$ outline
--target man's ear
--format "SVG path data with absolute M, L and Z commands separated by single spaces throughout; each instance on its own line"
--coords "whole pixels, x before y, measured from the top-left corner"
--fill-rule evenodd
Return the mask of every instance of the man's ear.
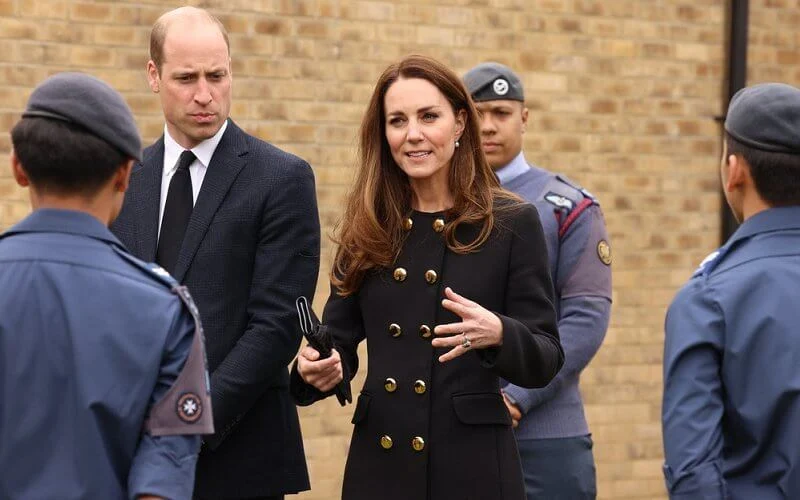
M 729 154 L 727 160 L 727 179 L 726 184 L 724 187 L 727 192 L 732 192 L 744 186 L 750 178 L 750 171 L 749 166 L 743 158 L 737 155 Z
M 12 174 L 15 180 L 19 186 L 24 187 L 30 187 L 30 181 L 26 172 L 25 172 L 19 159 L 14 150 L 12 150 L 10 157 L 11 166 L 12 170 Z
M 126 192 L 129 186 L 129 181 L 134 163 L 134 159 L 129 159 L 124 163 L 123 163 L 115 174 L 113 183 L 114 187 L 114 191 L 122 193 Z
M 149 87 L 150 87 L 152 92 L 157 93 L 160 91 L 160 77 L 158 68 L 153 60 L 149 60 L 147 64 L 146 69 Z
M 529 111 L 524 105 L 524 103 L 522 103 L 521 117 L 522 121 L 522 133 L 526 133 L 528 123 Z

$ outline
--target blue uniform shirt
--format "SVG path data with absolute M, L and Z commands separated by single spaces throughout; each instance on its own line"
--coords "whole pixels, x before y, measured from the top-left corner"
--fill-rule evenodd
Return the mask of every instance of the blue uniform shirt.
M 611 251 L 604 220 L 599 204 L 593 196 L 554 173 L 528 164 L 521 152 L 510 164 L 498 170 L 496 174 L 504 187 L 518 194 L 537 208 L 543 227 L 555 291 L 559 334 L 565 354 L 564 366 L 547 387 L 539 389 L 528 389 L 512 385 L 504 386 L 504 391 L 524 414 L 516 431 L 517 439 L 540 439 L 582 436 L 589 433 L 579 389 L 579 375 L 598 350 L 604 338 L 609 321 L 612 289 L 611 274 Z
M 770 208 L 747 219 L 725 245 L 706 260 L 676 296 L 667 313 L 664 364 L 664 390 L 662 410 L 666 484 L 672 499 L 800 499 L 800 207 Z
M 188 367 L 187 355 L 196 345 L 193 317 L 166 283 L 127 256 L 123 246 L 97 219 L 85 213 L 62 210 L 40 209 L 0 237 L 0 452 L 0 499 L 120 499 L 152 494 L 174 499 L 191 498 L 199 435 L 159 435 L 173 431 L 144 432 L 145 421 L 158 400 L 166 399 L 176 381 L 185 380 L 184 363 Z M 190 420 L 196 417 L 200 399 L 186 400 Z

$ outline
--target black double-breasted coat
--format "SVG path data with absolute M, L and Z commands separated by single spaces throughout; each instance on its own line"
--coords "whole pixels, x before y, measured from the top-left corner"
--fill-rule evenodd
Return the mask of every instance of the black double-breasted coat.
M 443 234 L 444 214 L 412 212 L 407 237 L 395 266 L 368 274 L 356 294 L 343 298 L 333 290 L 322 315 L 350 376 L 358 369 L 357 345 L 366 338 L 369 363 L 365 384 L 358 398 L 352 421 L 354 425 L 341 496 L 346 500 L 523 500 L 525 496 L 520 464 L 509 415 L 500 392 L 499 378 L 527 387 L 543 387 L 553 378 L 563 363 L 544 237 L 536 209 L 528 204 L 499 213 L 494 231 L 478 252 L 460 255 L 447 249 Z M 446 286 L 499 315 L 503 326 L 503 344 L 499 348 L 477 349 L 443 364 L 436 358 L 448 350 L 431 347 L 434 326 L 461 320 L 440 305 Z M 308 404 L 327 396 L 301 381 L 295 367 L 292 378 L 292 392 L 299 404 Z M 470 241 L 477 233 L 478 227 L 461 225 L 456 234 L 460 242 Z

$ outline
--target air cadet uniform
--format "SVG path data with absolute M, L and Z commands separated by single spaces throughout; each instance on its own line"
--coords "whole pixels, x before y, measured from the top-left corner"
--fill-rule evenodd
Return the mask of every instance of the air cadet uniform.
M 769 500 L 800 498 L 800 303 L 800 205 L 766 209 L 746 219 L 725 245 L 706 259 L 674 299 L 667 312 L 664 361 L 663 432 L 665 451 L 664 473 L 671 499 L 726 499 Z M 729 134 L 751 148 L 800 156 L 800 90 L 784 85 L 768 84 L 742 90 L 732 99 L 725 125 Z
M 149 494 L 175 499 L 190 499 L 201 434 L 213 432 L 201 326 L 190 294 L 159 267 L 152 267 L 133 257 L 99 220 L 85 212 L 47 208 L 37 210 L 0 237 L 0 461 L 0 499 L 117 499 Z M 142 151 L 133 118 L 121 97 L 106 84 L 83 74 L 59 74 L 47 80 L 34 91 L 23 117 L 45 117 L 77 124 L 135 159 Z
M 558 327 L 565 354 L 565 366 L 547 387 L 540 389 L 528 389 L 509 384 L 504 387 L 505 394 L 520 410 L 523 415 L 516 432 L 526 483 L 528 498 L 571 500 L 596 497 L 595 472 L 591 440 L 579 389 L 579 375 L 598 350 L 604 338 L 609 322 L 612 289 L 611 276 L 612 255 L 602 211 L 596 198 L 564 177 L 528 163 L 521 151 L 509 164 L 495 171 L 503 187 L 519 195 L 537 207 L 547 241 L 550 269 L 555 288 Z M 506 66 L 496 63 L 483 63 L 470 70 L 464 77 L 465 84 L 476 102 L 503 100 L 524 101 L 523 87 L 517 75 Z

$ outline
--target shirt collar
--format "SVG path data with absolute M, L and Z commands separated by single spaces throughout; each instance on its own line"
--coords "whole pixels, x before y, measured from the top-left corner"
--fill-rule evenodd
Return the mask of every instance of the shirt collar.
M 732 236 L 725 246 L 729 247 L 741 240 L 754 236 L 758 234 L 788 229 L 800 229 L 800 206 L 791 206 L 787 207 L 782 207 L 770 208 L 756 214 L 745 220 Z
M 504 185 L 528 171 L 530 167 L 525 159 L 523 151 L 521 151 L 509 164 L 496 170 L 495 173 L 498 178 L 500 183 Z
M 216 134 L 210 138 L 203 141 L 195 147 L 191 149 L 197 159 L 204 167 L 208 168 L 212 157 L 228 125 L 228 120 L 226 120 Z M 164 133 L 165 158 L 177 158 L 185 149 L 175 141 L 170 135 L 165 124 Z M 178 164 L 164 169 L 164 176 L 171 174 Z
M 85 212 L 74 210 L 43 208 L 34 211 L 24 219 L 9 229 L 3 236 L 22 233 L 46 232 L 71 234 L 90 237 L 117 245 L 124 249 L 123 245 L 103 223 L 93 216 Z

